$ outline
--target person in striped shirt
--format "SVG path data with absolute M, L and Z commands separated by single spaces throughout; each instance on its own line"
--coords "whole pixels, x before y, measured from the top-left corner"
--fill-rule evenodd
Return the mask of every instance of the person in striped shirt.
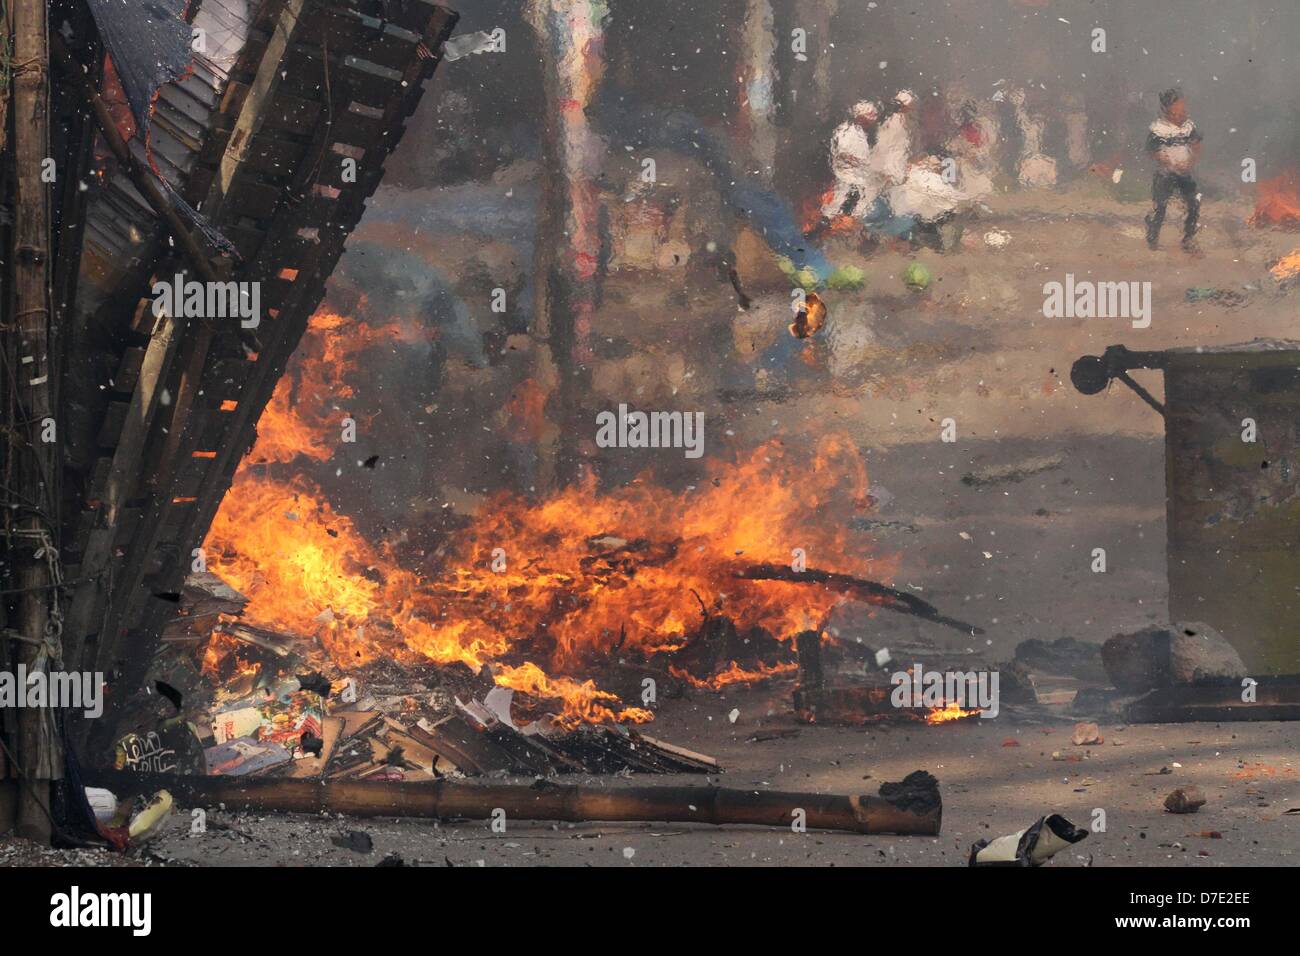
M 1170 88 L 1160 95 L 1161 117 L 1150 125 L 1146 148 L 1156 162 L 1152 191 L 1154 208 L 1146 218 L 1146 236 L 1148 245 L 1152 250 L 1158 247 L 1159 234 L 1165 218 L 1167 205 L 1175 192 L 1179 193 L 1186 209 L 1182 245 L 1185 250 L 1193 251 L 1200 205 L 1198 189 L 1191 172 L 1201 153 L 1202 136 L 1188 116 L 1185 101 L 1180 90 Z

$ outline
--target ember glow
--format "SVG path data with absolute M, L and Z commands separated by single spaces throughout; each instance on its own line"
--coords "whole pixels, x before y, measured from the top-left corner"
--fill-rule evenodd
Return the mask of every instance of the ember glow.
M 363 535 L 351 517 L 339 513 L 304 473 L 288 479 L 271 477 L 262 461 L 284 461 L 297 449 L 300 465 L 329 458 L 335 398 L 352 396 L 345 380 L 360 346 L 392 341 L 404 333 L 391 327 L 358 334 L 365 327 L 326 313 L 314 320 L 299 360 L 305 371 L 283 378 L 259 426 L 259 437 L 213 522 L 206 544 L 210 569 L 250 599 L 244 619 L 266 628 L 317 637 L 340 668 L 388 657 L 405 662 L 491 664 L 496 682 L 535 697 L 562 700 L 561 721 L 645 721 L 650 713 L 626 706 L 585 676 L 617 655 L 640 657 L 680 648 L 707 613 L 728 616 L 740 631 L 759 626 L 782 640 L 817 622 L 842 598 L 834 591 L 795 582 L 738 580 L 736 571 L 759 562 L 790 564 L 793 548 L 802 548 L 811 566 L 877 578 L 890 575 L 892 562 L 874 557 L 844 531 L 853 515 L 868 506 L 866 469 L 850 440 L 824 436 L 811 457 L 792 453 L 779 441 L 768 442 L 693 487 L 674 491 L 643 477 L 623 487 L 599 490 L 592 481 L 560 490 L 541 502 L 501 494 L 483 504 L 471 525 L 453 538 L 436 567 L 412 569 Z M 732 661 L 731 668 L 693 681 L 713 689 L 791 672 L 794 664 L 744 668 Z

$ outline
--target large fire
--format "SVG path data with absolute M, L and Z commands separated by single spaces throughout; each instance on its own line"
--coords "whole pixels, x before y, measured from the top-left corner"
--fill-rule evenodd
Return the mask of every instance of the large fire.
M 259 425 L 259 437 L 213 522 L 206 544 L 210 569 L 249 598 L 244 619 L 267 628 L 316 637 L 341 669 L 383 657 L 492 667 L 495 682 L 533 696 L 563 701 L 562 721 L 648 720 L 649 713 L 622 704 L 582 675 L 613 655 L 645 656 L 678 648 L 699 626 L 703 614 L 726 615 L 740 631 L 758 626 L 783 639 L 819 622 L 840 598 L 832 591 L 793 582 L 737 580 L 737 570 L 758 562 L 790 563 L 794 549 L 802 549 L 810 566 L 873 577 L 890 574 L 890 563 L 853 546 L 843 528 L 868 499 L 866 471 L 851 441 L 824 436 L 808 458 L 772 440 L 694 487 L 672 491 L 644 477 L 626 486 L 602 491 L 592 482 L 566 488 L 539 502 L 504 493 L 487 502 L 430 567 L 405 567 L 388 546 L 372 544 L 301 472 L 290 479 L 272 477 L 264 461 L 327 460 L 343 411 L 338 401 L 352 397 L 346 380 L 359 349 L 411 335 L 393 326 L 370 330 L 351 322 L 344 337 L 340 317 L 322 312 L 315 317 L 296 360 L 298 369 L 283 377 Z M 748 672 L 734 661 L 728 670 L 695 679 L 714 688 L 789 671 L 794 665 L 769 665 Z

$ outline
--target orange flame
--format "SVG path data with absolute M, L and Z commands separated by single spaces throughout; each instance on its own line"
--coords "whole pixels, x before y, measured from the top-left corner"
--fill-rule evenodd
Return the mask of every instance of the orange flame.
M 613 721 L 643 723 L 653 719 L 653 713 L 640 708 L 619 708 L 619 698 L 611 693 L 599 690 L 591 679 L 580 682 L 565 677 L 551 678 L 535 664 L 527 662 L 519 667 L 501 666 L 495 669 L 493 676 L 497 684 L 540 698 L 562 700 L 564 709 L 557 719 L 562 726 L 571 729 L 584 722 L 596 723 Z
M 385 656 L 408 662 L 463 663 L 476 670 L 490 662 L 497 683 L 537 697 L 562 701 L 559 722 L 651 720 L 649 712 L 627 707 L 582 675 L 614 653 L 647 655 L 679 646 L 699 625 L 703 600 L 742 630 L 760 626 L 782 639 L 816 623 L 841 599 L 837 593 L 796 583 L 740 580 L 735 572 L 751 562 L 790 562 L 794 548 L 802 548 L 810 564 L 851 574 L 888 577 L 892 562 L 871 556 L 843 530 L 854 513 L 868 504 L 866 471 L 852 442 L 840 436 L 823 437 L 810 460 L 790 453 L 780 441 L 769 441 L 734 465 L 714 467 L 709 480 L 677 492 L 644 478 L 602 493 L 590 479 L 537 503 L 503 494 L 483 505 L 473 523 L 443 549 L 438 566 L 416 571 L 365 539 L 349 516 L 338 513 L 306 476 L 281 481 L 249 463 L 328 458 L 337 426 L 328 410 L 334 397 L 353 394 L 344 379 L 361 348 L 407 335 L 393 326 L 367 329 L 328 312 L 315 316 L 294 376 L 283 378 L 259 426 L 258 442 L 234 480 L 205 541 L 211 570 L 249 598 L 245 619 L 268 628 L 315 637 L 342 668 Z M 714 688 L 792 671 L 794 665 L 761 666 L 749 672 L 735 664 L 704 682 Z M 293 403 L 283 391 L 313 394 L 313 401 Z
M 1270 273 L 1279 282 L 1300 274 L 1300 249 L 1296 249 L 1284 256 L 1270 267 Z
M 259 463 L 292 461 L 300 455 L 319 461 L 329 460 L 335 450 L 343 419 L 349 415 L 348 404 L 356 392 L 346 379 L 355 371 L 357 357 L 368 349 L 384 343 L 411 343 L 431 338 L 430 333 L 417 327 L 402 324 L 372 325 L 323 310 L 313 314 L 292 366 L 280 380 L 258 422 L 258 439 L 249 461 Z
M 1268 225 L 1294 227 L 1300 226 L 1300 176 L 1293 169 L 1271 179 L 1258 181 L 1256 190 L 1257 196 L 1254 211 L 1249 221 L 1251 225 L 1262 227 Z
M 793 673 L 798 670 L 798 665 L 792 662 L 769 665 L 760 662 L 755 669 L 749 670 L 744 669 L 735 661 L 731 661 L 727 668 L 706 679 L 701 679 L 678 667 L 670 665 L 669 670 L 670 674 L 698 689 L 720 690 L 727 686 L 738 684 L 751 684 L 777 676 Z
M 960 720 L 978 715 L 981 711 L 977 709 L 966 709 L 955 703 L 945 703 L 943 707 L 929 709 L 925 716 L 925 723 L 935 725 L 952 721 Z

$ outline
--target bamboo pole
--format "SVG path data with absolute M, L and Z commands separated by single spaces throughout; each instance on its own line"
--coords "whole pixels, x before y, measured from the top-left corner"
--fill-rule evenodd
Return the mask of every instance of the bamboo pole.
M 488 819 L 499 809 L 510 819 L 582 822 L 664 822 L 721 825 L 742 824 L 785 828 L 803 822 L 808 829 L 841 830 L 867 834 L 936 835 L 940 832 L 942 809 L 937 780 L 929 774 L 918 770 L 899 783 L 882 783 L 879 795 L 838 795 L 711 787 L 643 786 L 603 788 L 542 782 L 535 784 L 470 784 L 442 780 L 427 784 L 350 780 L 325 781 L 284 778 L 187 777 L 178 775 L 104 771 L 88 775 L 95 785 L 106 787 L 120 796 L 166 789 L 183 805 L 205 807 L 220 805 L 236 811 L 269 811 L 447 819 Z
M 51 550 L 57 533 L 54 443 L 42 440 L 47 423 L 52 421 L 49 292 L 50 223 L 48 166 L 49 152 L 49 60 L 46 0 L 14 0 L 10 8 L 13 24 L 13 144 L 15 211 L 12 254 L 13 326 L 6 326 L 12 362 L 6 370 L 17 379 L 8 385 L 16 402 L 10 440 L 11 463 L 24 506 L 13 528 L 22 538 L 13 552 L 14 582 L 20 593 L 17 600 L 19 641 L 13 658 L 32 669 L 45 642 L 54 592 L 50 570 Z M 51 836 L 49 780 L 56 778 L 61 764 L 57 739 L 48 732 L 50 715 L 45 707 L 26 707 L 18 712 L 16 770 L 20 779 L 16 813 L 16 834 L 46 844 Z

